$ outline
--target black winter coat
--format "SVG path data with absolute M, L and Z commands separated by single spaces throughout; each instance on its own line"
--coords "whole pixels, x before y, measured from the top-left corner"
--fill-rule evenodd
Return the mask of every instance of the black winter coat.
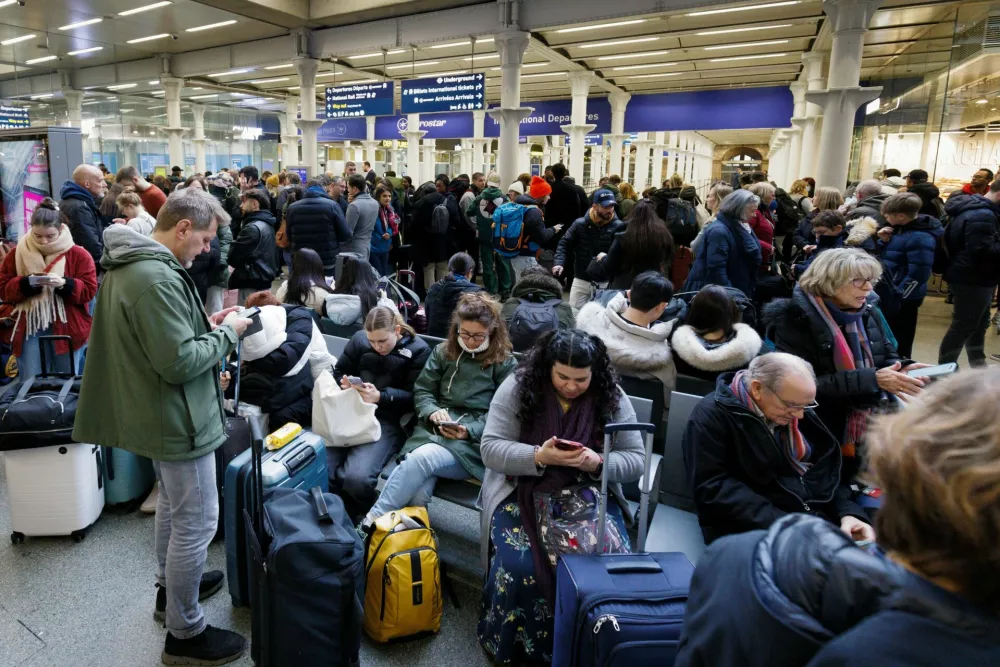
M 59 207 L 69 220 L 69 226 L 74 243 L 82 247 L 89 252 L 93 259 L 99 273 L 103 271 L 100 262 L 103 252 L 103 233 L 105 226 L 97 204 L 91 194 L 82 187 L 71 181 L 66 181 L 61 189 Z
M 318 253 L 325 269 L 332 275 L 340 245 L 351 239 L 352 235 L 346 224 L 346 219 L 342 208 L 326 194 L 312 190 L 306 190 L 302 198 L 289 206 L 286 215 L 286 230 L 293 252 L 303 248 L 309 248 Z
M 988 287 L 997 285 L 1000 280 L 1000 213 L 996 205 L 981 195 L 956 194 L 949 197 L 945 207 L 949 220 L 944 239 L 950 261 L 944 276 L 947 283 Z
M 583 215 L 588 207 L 582 205 L 576 185 L 561 179 L 555 181 L 551 184 L 552 190 L 549 200 L 545 206 L 545 220 L 550 225 L 562 224 L 567 227 Z
M 277 221 L 269 211 L 258 211 L 245 217 L 238 237 L 231 244 L 227 261 L 234 270 L 229 279 L 230 289 L 249 288 L 264 290 L 269 289 L 279 272 L 278 250 L 275 241 Z
M 193 261 L 191 267 L 186 270 L 195 284 L 200 299 L 204 305 L 207 298 L 207 290 L 217 275 L 221 264 L 221 252 L 218 237 L 211 239 L 211 247 L 209 251 L 199 254 Z
M 556 232 L 553 227 L 546 227 L 546 222 L 543 211 L 537 200 L 527 195 L 521 195 L 516 198 L 515 203 L 528 207 L 523 216 L 523 237 L 525 242 L 521 252 L 521 256 L 536 256 L 538 247 L 546 247 L 555 236 Z M 560 232 L 565 233 L 565 228 Z
M 597 277 L 591 275 L 588 271 L 591 262 L 600 253 L 608 253 L 617 233 L 624 231 L 625 223 L 616 217 L 601 227 L 592 222 L 589 210 L 581 218 L 575 221 L 560 241 L 555 254 L 554 265 L 565 267 L 567 262 L 572 262 L 575 277 L 583 280 L 598 281 Z
M 876 371 L 900 361 L 906 366 L 910 361 L 901 359 L 883 327 L 881 319 L 874 311 L 878 298 L 871 293 L 862 319 L 873 356 L 874 368 L 864 368 L 851 371 L 837 371 L 833 356 L 833 336 L 825 322 L 812 306 L 800 288 L 795 286 L 792 298 L 775 300 L 765 306 L 763 316 L 767 338 L 773 342 L 777 351 L 790 353 L 802 358 L 812 365 L 817 377 L 816 414 L 840 442 L 844 442 L 848 418 L 853 409 L 877 407 L 883 395 L 876 379 Z M 845 468 L 845 479 L 851 479 L 856 470 Z
M 449 272 L 445 277 L 433 284 L 427 292 L 425 303 L 425 312 L 427 320 L 427 334 L 433 336 L 447 339 L 450 320 L 459 299 L 465 292 L 476 292 L 483 291 L 482 287 L 463 278 L 457 278 Z
M 398 417 L 408 412 L 412 412 L 414 407 L 413 392 L 415 382 L 431 354 L 431 348 L 420 338 L 405 333 L 397 339 L 396 347 L 387 355 L 381 355 L 372 348 L 364 331 L 359 331 L 352 336 L 338 360 L 334 370 L 334 376 L 338 384 L 343 376 L 356 376 L 378 388 L 381 394 L 377 414 Z
M 806 514 L 791 514 L 775 522 L 767 531 L 758 530 L 719 539 L 705 551 L 693 576 L 679 651 L 673 667 L 802 667 L 826 643 L 878 611 L 880 606 L 898 586 L 902 574 L 900 568 L 883 558 L 873 556 L 860 549 L 836 526 Z M 857 643 L 854 648 L 865 646 L 864 654 L 873 646 Z M 864 664 L 883 665 L 879 660 Z
M 880 228 L 889 224 L 881 213 L 881 207 L 884 201 L 888 199 L 890 195 L 886 194 L 878 194 L 867 198 L 857 203 L 855 207 L 846 214 L 847 220 L 852 220 L 864 217 L 872 217 L 879 223 Z
M 463 226 L 468 226 L 463 222 L 455 197 L 447 197 L 435 191 L 426 194 L 413 204 L 411 224 L 408 231 L 410 235 L 406 240 L 414 245 L 417 260 L 422 264 L 448 261 L 455 247 L 459 232 Z M 447 206 L 449 213 L 449 234 L 438 234 L 430 232 L 430 227 L 434 209 L 443 202 Z
M 662 274 L 667 266 L 668 258 L 664 255 L 657 264 L 640 264 L 633 261 L 628 255 L 623 245 L 624 230 L 616 234 L 606 256 L 599 262 L 594 265 L 596 272 L 591 272 L 592 277 L 599 281 L 609 281 L 609 289 L 628 290 L 636 276 L 647 271 L 654 271 Z
M 869 520 L 863 510 L 850 499 L 851 492 L 847 484 L 841 482 L 841 462 L 840 443 L 822 423 L 813 410 L 806 410 L 804 418 L 798 421 L 800 432 L 811 446 L 810 467 L 805 476 L 800 477 L 787 461 L 774 436 L 763 420 L 743 405 L 730 388 L 734 372 L 719 376 L 715 392 L 704 397 L 691 414 L 683 439 L 684 460 L 696 504 L 698 517 L 706 543 L 727 535 L 768 528 L 774 521 L 790 513 L 801 512 L 816 515 L 837 523 L 845 516 L 854 516 L 867 523 Z

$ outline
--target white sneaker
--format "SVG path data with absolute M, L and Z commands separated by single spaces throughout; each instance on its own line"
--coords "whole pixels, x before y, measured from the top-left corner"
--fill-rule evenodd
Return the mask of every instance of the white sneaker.
M 140 507 L 142 513 L 150 515 L 155 514 L 159 496 L 158 483 L 156 483 L 149 494 Z

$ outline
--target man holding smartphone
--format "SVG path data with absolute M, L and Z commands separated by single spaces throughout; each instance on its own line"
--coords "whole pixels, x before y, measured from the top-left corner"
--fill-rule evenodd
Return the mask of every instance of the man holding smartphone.
M 74 432 L 75 440 L 120 448 L 152 459 L 160 490 L 156 514 L 157 593 L 154 616 L 165 618 L 168 631 L 161 659 L 171 664 L 223 664 L 238 659 L 245 649 L 245 639 L 236 633 L 207 626 L 199 601 L 222 588 L 223 574 L 217 571 L 203 573 L 209 544 L 216 531 L 219 511 L 214 452 L 227 438 L 217 369 L 218 361 L 229 354 L 252 321 L 238 317 L 233 308 L 207 317 L 190 276 L 185 271 L 199 254 L 208 249 L 219 222 L 229 218 L 213 196 L 194 188 L 172 193 L 161 210 L 151 238 L 122 225 L 113 225 L 105 231 L 102 264 L 107 272 L 96 307 Z

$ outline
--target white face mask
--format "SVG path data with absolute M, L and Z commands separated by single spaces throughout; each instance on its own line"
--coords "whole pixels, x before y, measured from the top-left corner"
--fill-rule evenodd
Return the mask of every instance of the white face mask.
M 490 341 L 489 336 L 475 349 L 468 347 L 464 339 L 460 336 L 458 336 L 458 342 L 461 348 L 466 352 L 470 354 L 476 354 L 484 351 L 489 348 Z

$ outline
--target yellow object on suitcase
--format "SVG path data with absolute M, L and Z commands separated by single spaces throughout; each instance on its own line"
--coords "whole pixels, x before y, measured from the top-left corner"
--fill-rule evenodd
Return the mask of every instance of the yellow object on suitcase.
M 430 526 L 427 510 L 422 507 L 408 507 L 382 515 L 376 522 L 366 548 L 366 586 L 364 606 L 364 629 L 372 639 L 381 642 L 439 632 L 442 612 L 441 580 L 436 538 Z M 415 522 L 416 527 L 405 527 Z

